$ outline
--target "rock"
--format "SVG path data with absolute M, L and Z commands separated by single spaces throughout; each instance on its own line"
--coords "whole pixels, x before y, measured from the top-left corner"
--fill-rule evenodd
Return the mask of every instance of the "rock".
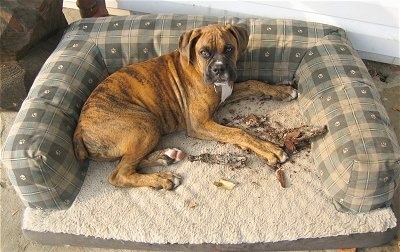
M 27 54 L 17 61 L 10 61 L 0 65 L 0 109 L 15 111 L 18 111 L 30 88 L 39 71 L 46 60 L 57 46 L 62 36 L 62 30 L 47 40 L 42 40 L 27 52 Z
M 0 101 L 0 108 L 8 110 L 18 110 L 26 96 L 26 91 L 24 85 L 24 81 L 25 71 L 16 63 L 11 64 L 3 65 L 0 66 L 0 97 L 3 97 Z
M 18 111 L 32 84 L 34 79 L 45 61 L 57 45 L 64 30 L 68 25 L 62 10 L 62 1 L 56 0 L 37 0 L 33 1 L 11 0 L 1 0 L 0 13 L 0 86 L 0 109 Z
M 0 9 L 0 34 L 1 38 L 0 45 L 0 63 L 8 62 L 17 60 L 24 56 L 33 45 L 42 40 L 52 35 L 58 30 L 63 29 L 67 26 L 67 22 L 62 11 L 62 1 L 52 0 L 21 1 L 11 0 L 3 0 Z

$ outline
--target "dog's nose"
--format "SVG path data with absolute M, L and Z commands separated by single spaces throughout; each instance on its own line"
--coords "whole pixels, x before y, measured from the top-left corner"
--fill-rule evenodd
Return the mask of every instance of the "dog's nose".
M 217 62 L 215 63 L 214 63 L 211 69 L 214 74 L 223 74 L 225 71 L 225 67 L 223 63 L 221 62 Z

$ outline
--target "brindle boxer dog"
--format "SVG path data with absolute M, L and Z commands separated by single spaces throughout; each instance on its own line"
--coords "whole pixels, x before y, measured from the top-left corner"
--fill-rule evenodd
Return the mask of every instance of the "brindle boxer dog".
M 91 159 L 108 161 L 121 159 L 109 178 L 109 182 L 113 185 L 121 187 L 136 187 L 145 186 L 161 189 L 173 189 L 180 184 L 181 176 L 170 172 L 138 173 L 138 169 L 158 165 L 166 165 L 182 160 L 185 154 L 181 150 L 173 148 L 152 152 L 163 135 L 185 129 L 189 136 L 206 140 L 212 140 L 234 144 L 253 151 L 267 160 L 270 165 L 286 161 L 288 157 L 284 151 L 275 145 L 252 136 L 240 129 L 223 126 L 213 121 L 213 115 L 220 104 L 232 93 L 233 83 L 236 77 L 236 63 L 241 54 L 246 50 L 248 39 L 248 32 L 240 27 L 232 26 L 212 25 L 184 32 L 179 38 L 179 50 L 147 61 L 130 65 L 112 74 L 96 87 L 83 107 L 73 139 L 75 154 L 79 160 Z M 296 91 L 288 86 L 269 85 L 259 81 L 249 81 L 235 84 L 234 93 L 229 98 L 233 100 L 256 94 L 264 94 L 280 100 L 290 100 L 296 97 Z

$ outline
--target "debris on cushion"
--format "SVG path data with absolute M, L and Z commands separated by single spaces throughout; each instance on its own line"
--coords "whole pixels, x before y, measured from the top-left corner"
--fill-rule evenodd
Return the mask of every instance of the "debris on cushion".
M 197 202 L 193 200 L 189 201 L 186 203 L 186 205 L 187 207 L 191 209 L 193 209 L 197 207 Z
M 285 127 L 283 122 L 276 120 L 279 115 L 280 108 L 275 109 L 275 112 L 267 110 L 264 115 L 260 115 L 259 111 L 254 111 L 246 104 L 236 101 L 223 108 L 224 113 L 221 113 L 217 121 L 222 125 L 233 127 L 240 128 L 252 135 L 257 137 L 262 140 L 271 142 L 281 147 L 291 156 L 296 154 L 304 150 L 310 151 L 310 143 L 313 138 L 323 135 L 327 132 L 327 126 L 313 126 L 305 125 L 304 122 L 299 123 L 299 127 L 291 128 Z M 240 168 L 246 167 L 246 162 L 250 157 L 246 156 L 251 152 L 240 152 L 236 153 L 227 153 L 223 154 L 205 153 L 198 155 L 189 155 L 188 160 L 192 162 L 197 161 L 213 164 L 226 165 L 232 170 Z M 285 172 L 283 168 L 284 164 L 279 164 L 272 166 L 267 166 L 271 169 L 275 171 L 276 178 L 282 188 L 287 188 L 288 184 L 286 180 Z M 263 106 L 268 103 L 270 99 L 262 98 L 250 98 L 250 102 L 257 103 Z M 219 186 L 218 180 L 214 184 Z M 291 163 L 295 162 L 293 159 Z
M 239 127 L 253 135 L 254 135 L 265 141 L 269 141 L 281 147 L 285 147 L 291 153 L 295 153 L 308 146 L 311 140 L 316 137 L 324 134 L 328 131 L 326 126 L 311 126 L 305 125 L 295 128 L 288 129 L 276 122 L 270 122 L 267 116 L 260 117 L 254 114 L 252 114 L 245 116 L 237 116 L 231 121 L 224 119 L 221 124 L 232 127 Z
M 190 155 L 189 154 L 188 159 L 190 162 L 199 161 L 212 164 L 228 165 L 230 168 L 234 169 L 238 168 L 242 168 L 246 166 L 247 157 L 242 155 L 230 153 L 222 154 L 218 154 L 202 153 L 204 154 L 196 155 Z
M 306 125 L 292 130 L 288 130 L 287 129 L 288 133 L 285 133 L 283 140 L 284 145 L 289 151 L 293 153 L 297 152 L 297 149 L 300 149 L 305 146 L 308 146 L 311 140 L 316 137 L 319 136 L 324 135 L 327 131 L 327 127 L 325 126 L 321 127 L 317 126 L 308 126 Z
M 233 182 L 225 179 L 220 179 L 216 181 L 215 180 L 213 184 L 217 187 L 222 189 L 231 190 L 236 186 L 236 183 Z

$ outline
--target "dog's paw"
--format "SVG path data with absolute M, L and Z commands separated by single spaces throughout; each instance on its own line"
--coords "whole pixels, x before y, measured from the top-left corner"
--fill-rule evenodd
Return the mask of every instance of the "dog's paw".
M 179 186 L 181 183 L 181 179 L 183 178 L 179 175 L 171 172 L 160 172 L 155 174 L 156 178 L 157 177 L 154 185 L 152 186 L 156 189 L 159 189 L 172 190 Z
M 287 161 L 289 158 L 289 157 L 285 151 L 282 151 L 282 155 L 280 156 L 279 157 L 279 163 L 283 163 Z
M 152 153 L 147 156 L 143 159 L 139 165 L 140 168 L 143 168 L 157 166 L 166 166 L 180 161 L 185 157 L 185 153 L 181 150 L 176 148 L 166 148 L 168 149 L 159 150 Z
M 289 158 L 288 154 L 282 149 L 280 148 L 276 148 L 276 149 L 270 152 L 269 155 L 266 156 L 266 160 L 269 166 L 274 167 L 277 165 L 277 164 L 286 162 Z
M 298 96 L 298 91 L 295 89 L 293 89 L 289 97 L 288 98 L 289 100 L 287 101 L 290 101 L 296 99 Z
M 170 148 L 163 150 L 165 156 L 167 160 L 167 164 L 170 164 L 175 163 L 181 161 L 185 157 L 185 153 L 181 150 L 176 148 Z
M 274 93 L 272 93 L 271 98 L 272 100 L 285 101 L 290 101 L 296 99 L 298 96 L 298 91 L 294 88 L 292 86 L 284 85 L 276 85 L 274 88 Z
M 293 88 L 288 86 L 283 95 L 283 96 L 282 100 L 288 102 L 293 100 L 297 98 L 298 96 L 298 92 L 297 90 Z

